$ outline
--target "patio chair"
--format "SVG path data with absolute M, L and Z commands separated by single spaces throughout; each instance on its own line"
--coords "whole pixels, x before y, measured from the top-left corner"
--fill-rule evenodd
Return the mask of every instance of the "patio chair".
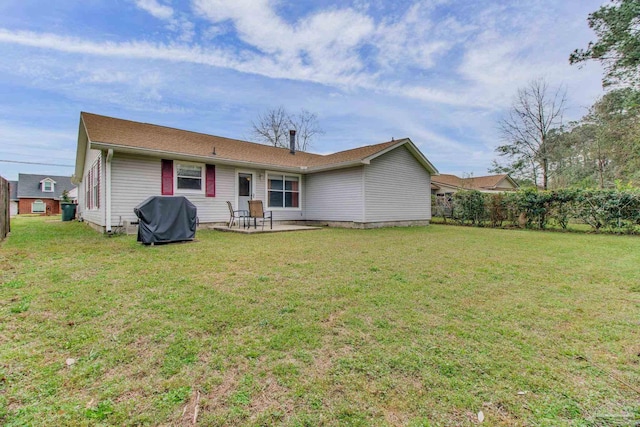
M 249 222 L 253 217 L 254 221 L 254 228 L 258 229 L 257 228 L 257 219 L 260 218 L 262 219 L 262 228 L 264 231 L 264 223 L 267 218 L 270 220 L 270 229 L 274 228 L 273 227 L 273 222 L 272 211 L 264 211 L 263 206 L 263 202 L 260 200 L 249 200 Z M 250 226 L 250 221 L 248 225 Z
M 234 210 L 230 201 L 226 201 L 228 206 L 230 214 L 230 219 L 228 224 L 228 228 L 232 228 L 233 224 L 237 218 L 238 222 L 238 226 L 240 229 L 240 218 L 243 222 L 243 227 L 247 225 L 246 223 L 249 213 L 247 210 Z

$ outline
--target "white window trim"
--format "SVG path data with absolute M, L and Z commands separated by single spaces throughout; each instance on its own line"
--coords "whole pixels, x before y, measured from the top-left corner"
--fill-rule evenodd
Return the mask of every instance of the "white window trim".
M 43 200 L 37 199 L 31 203 L 31 213 L 46 213 L 46 208 L 47 208 L 46 204 Z M 34 204 L 38 202 L 43 205 L 43 210 L 41 211 L 34 211 Z
M 42 186 L 42 192 L 55 192 L 55 183 L 53 180 L 49 179 L 46 179 L 41 182 Z M 44 185 L 48 183 L 51 185 L 51 189 L 49 190 L 46 189 Z
M 250 200 L 256 199 L 256 194 L 258 183 L 257 179 L 262 172 L 257 171 L 253 170 L 241 169 L 235 169 L 235 180 L 234 184 L 235 204 L 234 203 L 235 209 L 239 209 L 239 174 L 250 174 L 252 178 L 251 177 L 250 190 Z M 268 209 L 267 208 L 265 203 L 264 209 Z
M 283 211 L 302 211 L 302 197 L 303 193 L 302 184 L 302 175 L 293 173 L 282 172 L 274 171 L 266 171 L 265 176 L 265 203 L 264 210 Z M 271 207 L 268 205 L 269 197 L 269 175 L 272 175 L 286 176 L 298 177 L 298 207 Z
M 101 178 L 97 173 L 98 169 L 97 165 L 93 167 L 95 167 L 93 181 L 90 186 L 91 196 L 93 201 L 91 210 L 99 211 L 101 209 L 96 205 L 99 205 L 100 192 L 99 185 Z
M 204 163 L 200 163 L 185 161 L 173 160 L 173 176 L 174 194 L 205 194 L 206 190 L 206 166 Z M 178 165 L 182 165 L 199 166 L 201 169 L 201 190 L 185 189 L 178 189 Z
M 102 167 L 97 165 L 101 162 L 101 156 L 98 156 L 91 166 L 90 171 L 93 178 L 92 180 L 88 180 L 89 174 L 88 172 L 87 177 L 87 181 L 92 202 L 91 206 L 86 209 L 89 211 L 94 211 L 98 212 L 102 209 L 98 207 L 100 195 L 101 192 L 99 186 L 101 182 Z

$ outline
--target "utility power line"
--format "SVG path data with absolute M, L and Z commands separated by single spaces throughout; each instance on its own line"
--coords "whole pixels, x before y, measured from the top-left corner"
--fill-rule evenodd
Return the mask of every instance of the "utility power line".
M 23 164 L 40 165 L 52 166 L 63 167 L 74 167 L 74 165 L 68 165 L 49 163 L 34 162 L 20 161 L 12 160 L 0 159 L 0 162 L 11 163 Z

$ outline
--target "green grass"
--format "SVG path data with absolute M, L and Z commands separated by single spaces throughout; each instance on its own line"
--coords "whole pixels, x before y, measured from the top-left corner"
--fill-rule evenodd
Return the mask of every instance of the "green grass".
M 52 222 L 42 218 L 17 218 L 12 224 L 12 234 L 0 247 L 0 423 L 9 426 L 36 425 L 191 425 L 196 407 L 198 425 L 355 425 L 462 426 L 477 424 L 477 411 L 483 411 L 486 425 L 573 425 L 577 426 L 630 425 L 640 421 L 640 240 L 636 237 L 441 226 L 371 230 L 339 230 L 251 235 L 198 231 L 197 242 L 149 247 L 137 244 L 134 236 L 103 237 L 77 222 Z

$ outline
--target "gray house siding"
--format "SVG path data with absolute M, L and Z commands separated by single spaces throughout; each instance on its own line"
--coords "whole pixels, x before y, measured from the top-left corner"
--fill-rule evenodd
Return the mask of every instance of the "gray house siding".
M 365 198 L 365 222 L 410 221 L 431 219 L 430 186 L 430 175 L 405 147 L 401 146 L 372 160 L 370 164 L 364 166 Z
M 150 196 L 161 194 L 161 182 L 160 178 L 161 164 L 160 159 L 154 159 L 146 157 L 136 157 L 115 153 L 111 162 L 111 226 L 117 226 L 123 221 L 133 222 L 138 220 L 133 211 L 134 207 Z
M 141 157 L 116 153 L 112 160 L 112 226 L 117 226 L 121 221 L 137 221 L 133 208 L 150 196 L 161 195 L 161 160 L 147 157 Z M 228 220 L 229 214 L 226 202 L 235 200 L 235 169 L 224 165 L 216 165 L 216 197 L 207 197 L 203 194 L 181 193 L 176 191 L 173 195 L 183 195 L 197 207 L 199 222 L 224 222 Z
M 317 173 L 306 176 L 306 220 L 315 221 L 340 221 L 363 222 L 363 167 L 351 168 Z

